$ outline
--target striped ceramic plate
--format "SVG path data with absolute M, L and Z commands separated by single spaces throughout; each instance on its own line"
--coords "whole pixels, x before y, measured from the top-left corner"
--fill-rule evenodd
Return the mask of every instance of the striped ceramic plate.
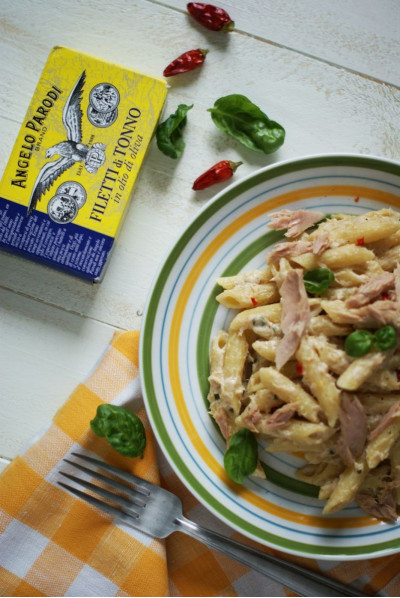
M 141 334 L 141 374 L 146 406 L 159 442 L 174 469 L 186 485 L 210 510 L 235 529 L 262 543 L 292 553 L 307 556 L 354 559 L 387 554 L 400 550 L 400 525 L 384 524 L 366 516 L 353 503 L 336 515 L 322 516 L 322 502 L 316 498 L 316 488 L 296 480 L 294 473 L 299 462 L 293 457 L 282 453 L 262 457 L 268 476 L 268 481 L 250 478 L 243 487 L 230 482 L 223 470 L 224 442 L 207 412 L 209 341 L 216 331 L 227 326 L 232 314 L 216 302 L 216 278 L 263 266 L 267 247 L 281 238 L 281 234 L 268 229 L 269 213 L 283 207 L 293 209 L 317 209 L 326 213 L 339 212 L 361 213 L 386 206 L 400 207 L 400 166 L 393 162 L 371 157 L 352 155 L 328 155 L 289 161 L 265 168 L 229 187 L 206 205 L 184 231 L 161 266 L 149 296 Z

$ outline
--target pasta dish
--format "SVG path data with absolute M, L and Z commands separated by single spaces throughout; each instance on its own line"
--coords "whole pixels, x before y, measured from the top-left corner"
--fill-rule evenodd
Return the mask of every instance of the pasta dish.
M 270 215 L 269 228 L 285 231 L 285 240 L 276 244 L 267 255 L 264 268 L 216 280 L 223 290 L 217 297 L 219 304 L 237 310 L 227 330 L 221 330 L 213 338 L 210 351 L 210 412 L 227 442 L 226 466 L 249 475 L 266 476 L 261 463 L 252 453 L 250 438 L 267 440 L 266 450 L 271 453 L 289 452 L 301 457 L 306 463 L 296 472 L 299 479 L 319 487 L 319 498 L 326 501 L 323 510 L 325 514 L 337 512 L 354 500 L 369 515 L 387 522 L 395 522 L 400 501 L 400 349 L 398 339 L 400 324 L 400 214 L 388 208 L 359 215 L 337 214 L 330 216 L 308 210 L 284 210 Z

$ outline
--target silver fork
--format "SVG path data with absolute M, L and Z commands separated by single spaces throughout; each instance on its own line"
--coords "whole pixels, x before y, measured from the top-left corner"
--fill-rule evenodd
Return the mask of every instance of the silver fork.
M 185 533 L 228 556 L 282 584 L 302 596 L 367 596 L 359 591 L 292 563 L 239 543 L 214 531 L 204 528 L 184 517 L 182 513 L 182 503 L 177 496 L 168 491 L 130 473 L 123 471 L 96 459 L 76 453 L 71 453 L 76 457 L 117 477 L 119 481 L 92 469 L 67 459 L 63 459 L 72 466 L 109 486 L 113 491 L 104 488 L 65 472 L 59 472 L 65 477 L 113 503 L 106 502 L 62 482 L 57 483 L 73 494 L 144 533 L 157 538 L 164 538 L 177 531 Z M 116 491 L 125 495 L 115 494 Z

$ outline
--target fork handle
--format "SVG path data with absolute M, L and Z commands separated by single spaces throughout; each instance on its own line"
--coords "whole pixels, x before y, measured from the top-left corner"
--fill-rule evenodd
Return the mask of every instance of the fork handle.
M 204 528 L 182 516 L 175 520 L 177 530 L 195 538 L 210 547 L 219 551 L 237 561 L 269 577 L 302 596 L 318 597 L 357 596 L 362 597 L 367 595 L 350 587 L 295 564 L 247 546 L 211 530 Z

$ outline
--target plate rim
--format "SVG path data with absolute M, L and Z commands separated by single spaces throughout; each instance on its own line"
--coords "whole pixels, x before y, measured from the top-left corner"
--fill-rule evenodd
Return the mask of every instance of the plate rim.
M 377 544 L 345 548 L 341 546 L 339 552 L 331 551 L 325 546 L 314 546 L 315 551 L 311 549 L 311 545 L 292 540 L 289 542 L 298 546 L 303 545 L 308 550 L 292 549 L 254 535 L 243 529 L 230 518 L 226 518 L 214 505 L 215 501 L 221 507 L 221 501 L 211 500 L 207 503 L 195 487 L 199 486 L 213 499 L 208 490 L 192 476 L 185 462 L 177 452 L 174 459 L 172 447 L 168 448 L 162 434 L 158 428 L 156 418 L 153 412 L 154 401 L 148 397 L 145 372 L 143 366 L 148 336 L 145 332 L 151 319 L 151 307 L 155 289 L 159 287 L 160 277 L 181 244 L 185 242 L 185 236 L 189 236 L 193 226 L 200 228 L 205 214 L 212 214 L 241 193 L 240 187 L 247 187 L 248 181 L 255 180 L 253 187 L 272 178 L 302 169 L 317 167 L 340 166 L 353 166 L 365 168 L 373 168 L 400 178 L 400 164 L 394 160 L 375 155 L 351 153 L 325 153 L 308 155 L 281 161 L 262 167 L 232 183 L 214 195 L 187 223 L 174 240 L 157 269 L 150 287 L 143 312 L 139 349 L 139 365 L 143 397 L 152 430 L 169 464 L 180 480 L 205 508 L 211 511 L 218 519 L 245 536 L 263 545 L 294 555 L 325 560 L 333 560 L 343 558 L 350 560 L 358 560 L 368 558 L 375 558 L 399 552 L 400 546 L 377 549 Z M 390 540 L 378 544 L 378 547 L 392 544 L 395 540 Z M 354 554 L 351 549 L 362 550 L 362 554 Z M 268 536 L 273 537 L 273 533 L 267 532 Z M 221 205 L 221 197 L 226 199 Z M 168 276 L 162 285 L 163 290 Z M 150 348 L 153 337 L 151 333 Z M 273 173 L 270 178 L 267 173 Z M 324 553 L 318 553 L 322 549 Z M 175 461 L 180 461 L 181 465 Z

